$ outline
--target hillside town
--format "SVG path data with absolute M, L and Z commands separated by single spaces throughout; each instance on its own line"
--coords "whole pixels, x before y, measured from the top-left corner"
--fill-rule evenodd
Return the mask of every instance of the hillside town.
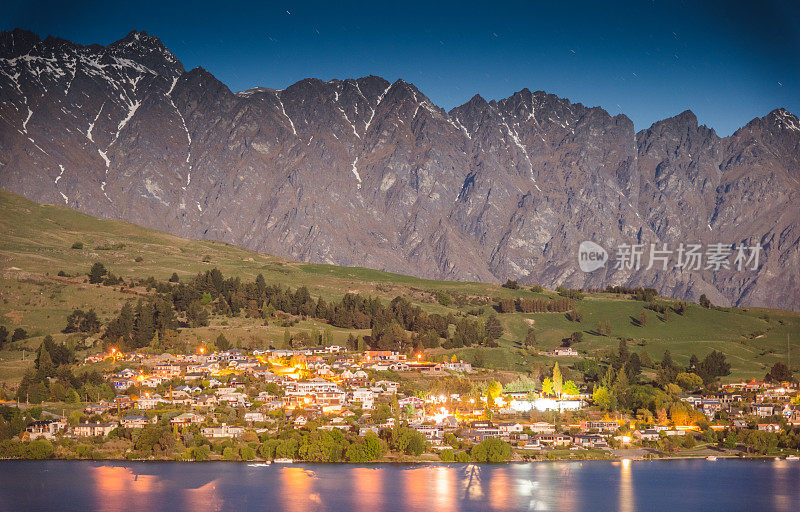
M 479 373 L 466 361 L 427 362 L 420 353 L 415 359 L 396 352 L 369 350 L 355 353 L 337 345 L 294 350 L 230 350 L 208 353 L 203 348 L 192 354 L 121 352 L 114 348 L 107 353 L 85 357 L 84 367 L 105 366 L 106 389 L 114 389 L 113 396 L 98 397 L 66 416 L 44 415 L 28 424 L 19 439 L 26 441 L 42 440 L 76 448 L 73 456 L 186 459 L 357 461 L 419 457 L 447 461 L 500 461 L 550 458 L 662 457 L 695 450 L 698 456 L 752 455 L 773 453 L 783 435 L 783 445 L 798 441 L 792 429 L 800 425 L 800 404 L 797 383 L 747 382 L 722 384 L 714 394 L 684 394 L 679 397 L 695 414 L 684 424 L 658 418 L 648 420 L 600 411 L 591 393 L 544 390 L 508 391 L 492 379 L 482 392 L 407 393 L 402 376 L 456 382 Z M 344 435 L 377 445 L 369 455 L 313 454 L 309 448 L 303 449 L 294 435 L 300 431 L 311 436 L 325 434 L 336 441 Z M 159 439 L 143 452 L 143 431 L 151 431 Z M 180 441 L 184 448 L 179 454 L 173 451 Z M 397 438 L 401 433 L 407 439 L 398 445 Z M 797 447 L 785 453 L 793 459 Z M 128 439 L 128 445 L 113 442 Z

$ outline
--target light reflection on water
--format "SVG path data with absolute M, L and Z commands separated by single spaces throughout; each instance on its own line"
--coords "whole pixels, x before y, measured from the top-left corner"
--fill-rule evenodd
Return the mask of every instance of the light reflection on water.
M 0 510 L 94 510 L 105 512 L 141 510 L 239 511 L 271 510 L 293 512 L 390 512 L 410 509 L 437 512 L 507 511 L 526 510 L 569 511 L 618 510 L 622 512 L 692 510 L 716 511 L 747 510 L 793 511 L 800 500 L 800 463 L 783 461 L 677 461 L 567 462 L 515 464 L 494 466 L 469 464 L 404 466 L 300 465 L 277 465 L 262 467 L 225 463 L 147 463 L 56 461 L 0 461 Z
M 619 505 L 618 510 L 621 512 L 632 512 L 636 510 L 635 505 L 634 490 L 632 476 L 632 461 L 629 459 L 623 459 L 620 463 L 619 499 Z
M 281 492 L 279 496 L 285 497 L 283 509 L 288 512 L 309 512 L 316 509 L 317 504 L 321 501 L 319 495 L 312 490 L 314 476 L 314 472 L 299 466 L 282 467 L 279 473 L 281 486 Z
M 784 511 L 789 512 L 797 509 L 800 505 L 795 497 L 793 503 L 790 493 L 790 487 L 796 488 L 800 483 L 795 472 L 793 481 L 791 469 L 799 464 L 798 463 L 784 460 L 774 460 L 772 464 L 773 472 L 772 487 L 770 491 L 773 497 L 776 511 Z
M 211 512 L 217 512 L 223 510 L 223 503 L 217 492 L 216 481 L 212 481 L 196 489 L 184 489 L 184 508 L 188 510 L 201 510 Z
M 352 496 L 354 503 L 354 512 L 383 512 L 383 501 L 381 497 L 383 491 L 382 472 L 376 468 L 362 467 L 352 467 L 349 478 L 352 483 Z
M 111 509 L 123 509 L 127 507 L 131 509 L 139 509 L 147 503 L 149 496 L 163 491 L 161 484 L 157 476 L 145 474 L 141 475 L 133 472 L 130 468 L 109 466 L 95 466 L 89 473 L 94 483 L 91 487 L 95 493 L 97 502 Z

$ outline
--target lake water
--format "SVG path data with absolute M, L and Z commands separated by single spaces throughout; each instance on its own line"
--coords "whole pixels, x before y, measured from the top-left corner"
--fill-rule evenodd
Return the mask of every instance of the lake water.
M 789 461 L 705 460 L 675 460 L 669 461 L 582 462 L 548 462 L 500 465 L 378 465 L 370 466 L 298 464 L 255 467 L 242 463 L 145 463 L 69 461 L 0 461 L 0 511 L 200 511 L 320 511 L 371 512 L 421 510 L 432 512 L 546 510 L 569 511 L 800 511 L 800 462 Z

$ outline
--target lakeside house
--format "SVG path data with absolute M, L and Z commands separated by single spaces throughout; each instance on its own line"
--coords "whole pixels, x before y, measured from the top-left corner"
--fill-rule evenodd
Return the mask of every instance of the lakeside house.
M 106 423 L 82 423 L 78 424 L 73 427 L 73 434 L 79 437 L 107 436 L 111 431 L 118 427 L 118 422 L 108 422 Z
M 541 434 L 537 436 L 537 438 L 540 445 L 551 445 L 555 447 L 562 446 L 569 446 L 572 442 L 572 437 L 566 434 Z
M 41 438 L 50 440 L 54 439 L 57 433 L 66 429 L 67 425 L 66 419 L 62 418 L 57 420 L 42 420 L 34 421 L 28 424 L 25 429 L 32 441 Z
M 203 423 L 206 419 L 202 416 L 191 412 L 187 412 L 175 417 L 170 420 L 170 425 L 181 428 L 195 424 Z
M 143 428 L 150 424 L 155 424 L 157 421 L 157 416 L 153 416 L 152 418 L 142 415 L 130 415 L 123 417 L 120 421 L 121 426 L 125 428 Z
M 609 447 L 604 437 L 596 434 L 580 434 L 572 436 L 572 442 L 574 445 L 589 449 L 605 448 Z
M 581 431 L 596 430 L 602 432 L 612 432 L 618 430 L 619 426 L 618 421 L 598 420 L 586 420 L 579 423 Z
M 231 426 L 223 423 L 221 426 L 205 427 L 201 429 L 201 433 L 204 437 L 211 438 L 239 438 L 244 432 L 244 428 L 237 426 Z
M 545 422 L 536 422 L 527 426 L 533 433 L 538 434 L 550 434 L 555 433 L 555 425 Z

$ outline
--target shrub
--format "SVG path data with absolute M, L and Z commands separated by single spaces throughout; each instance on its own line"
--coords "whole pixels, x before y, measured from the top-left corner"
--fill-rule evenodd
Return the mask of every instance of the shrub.
M 4 440 L 0 441 L 0 458 L 6 459 L 9 458 L 20 458 L 26 455 L 26 451 L 25 446 L 16 441 L 9 439 Z
M 73 243 L 71 247 L 73 249 L 80 250 L 84 248 L 84 246 L 83 242 L 77 241 Z
M 460 451 L 455 453 L 455 461 L 461 463 L 466 463 L 470 461 L 470 459 L 469 454 L 465 451 Z
M 251 447 L 245 444 L 240 450 L 240 455 L 241 459 L 247 461 L 252 460 L 256 458 L 256 454 L 255 450 Z
M 36 440 L 29 443 L 26 448 L 26 454 L 28 458 L 38 460 L 48 459 L 48 458 L 52 457 L 54 450 L 52 445 L 49 441 L 43 440 Z
M 508 461 L 511 454 L 511 446 L 507 443 L 499 439 L 493 438 L 488 438 L 472 448 L 470 453 L 473 459 L 478 462 L 498 463 Z
M 397 450 L 407 454 L 417 456 L 424 452 L 426 445 L 426 440 L 424 435 L 413 429 L 406 427 L 401 427 L 393 447 Z

